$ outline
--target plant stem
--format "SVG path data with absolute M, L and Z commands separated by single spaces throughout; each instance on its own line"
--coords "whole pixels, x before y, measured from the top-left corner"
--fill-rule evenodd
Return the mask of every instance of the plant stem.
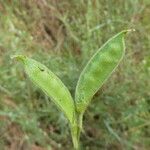
M 72 139 L 74 147 L 75 150 L 79 150 L 80 149 L 79 145 L 80 137 L 81 130 L 82 132 L 83 130 L 82 126 L 83 114 L 80 114 L 76 116 L 76 119 L 74 123 L 72 124 L 71 125 L 71 131 Z
M 83 120 L 83 114 L 79 114 L 78 119 L 78 123 L 81 131 L 83 131 L 83 124 L 82 126 L 83 122 L 82 124 Z
M 82 123 L 83 119 L 83 114 L 79 114 L 77 120 L 78 118 L 78 123 L 77 121 L 78 125 L 78 136 L 77 134 L 78 138 L 78 141 L 80 141 L 80 137 L 81 131 L 83 131 Z
M 77 124 L 74 125 L 71 125 L 71 133 L 73 144 L 75 150 L 79 150 L 80 149 L 79 146 L 79 141 L 78 134 L 79 130 L 78 132 L 79 128 Z

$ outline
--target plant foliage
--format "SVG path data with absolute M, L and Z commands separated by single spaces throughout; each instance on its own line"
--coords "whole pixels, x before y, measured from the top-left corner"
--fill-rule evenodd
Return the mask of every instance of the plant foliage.
M 83 70 L 79 78 L 76 89 L 75 96 L 75 100 L 73 100 L 72 96 L 67 88 L 57 76 L 45 66 L 42 64 L 34 60 L 22 55 L 16 55 L 12 57 L 22 62 L 25 68 L 25 71 L 28 76 L 32 82 L 33 82 L 43 91 L 47 94 L 58 107 L 59 109 L 63 111 L 69 121 L 71 130 L 74 147 L 75 149 L 79 149 L 79 140 L 80 134 L 82 127 L 82 120 L 83 114 L 90 102 L 93 96 L 107 79 L 118 65 L 123 56 L 125 51 L 124 36 L 129 30 L 125 30 L 117 34 L 106 42 L 94 55 L 89 61 L 86 66 Z

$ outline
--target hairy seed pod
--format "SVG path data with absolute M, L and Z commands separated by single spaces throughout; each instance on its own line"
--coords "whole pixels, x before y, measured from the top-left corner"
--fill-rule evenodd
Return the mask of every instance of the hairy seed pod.
M 67 88 L 58 77 L 47 68 L 47 67 L 40 63 L 36 61 L 25 56 L 19 55 L 15 56 L 13 56 L 17 59 L 22 61 L 24 65 L 26 74 L 27 74 L 31 81 L 33 82 L 47 94 L 52 100 L 65 114 L 70 122 L 73 122 L 75 113 L 74 102 L 70 93 Z
M 124 36 L 128 31 L 129 30 L 127 30 L 119 33 L 107 41 L 95 54 L 89 61 L 86 66 L 83 70 L 79 78 L 76 89 L 75 96 L 75 100 L 77 108 L 77 110 L 79 113 L 83 113 L 87 107 L 90 102 L 90 101 L 93 96 L 107 79 L 113 71 L 116 68 L 123 56 L 125 51 Z

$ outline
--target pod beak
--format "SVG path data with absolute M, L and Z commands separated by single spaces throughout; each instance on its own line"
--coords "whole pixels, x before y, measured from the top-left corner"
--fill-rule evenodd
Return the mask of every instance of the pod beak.
M 27 58 L 26 56 L 22 55 L 14 55 L 10 57 L 12 58 L 10 59 L 14 59 L 23 63 L 24 65 Z
M 130 32 L 135 32 L 137 30 L 133 29 L 129 29 L 121 31 L 125 34 L 129 33 Z

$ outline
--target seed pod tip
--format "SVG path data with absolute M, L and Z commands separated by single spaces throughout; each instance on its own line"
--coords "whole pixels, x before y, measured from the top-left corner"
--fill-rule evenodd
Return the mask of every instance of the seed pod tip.
M 20 61 L 24 63 L 25 63 L 26 56 L 22 55 L 14 55 L 9 58 L 14 59 L 16 59 L 14 60 Z

